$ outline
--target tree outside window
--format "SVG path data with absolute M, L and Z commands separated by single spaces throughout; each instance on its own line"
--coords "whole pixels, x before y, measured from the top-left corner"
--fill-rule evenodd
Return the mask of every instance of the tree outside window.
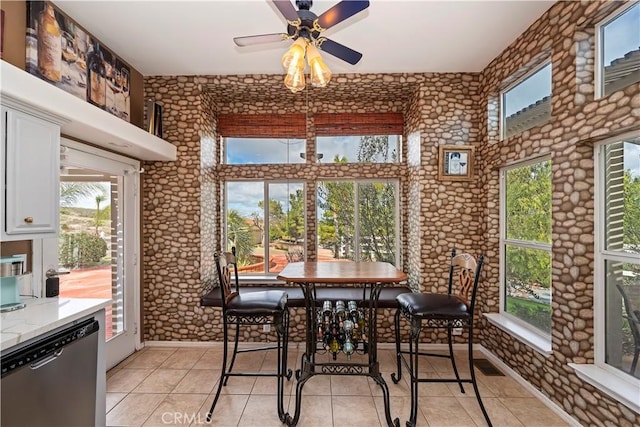
M 551 203 L 552 197 L 551 182 L 551 160 L 545 160 L 521 166 L 509 168 L 503 171 L 504 189 L 503 241 L 504 291 L 503 311 L 522 321 L 547 335 L 551 333 Z

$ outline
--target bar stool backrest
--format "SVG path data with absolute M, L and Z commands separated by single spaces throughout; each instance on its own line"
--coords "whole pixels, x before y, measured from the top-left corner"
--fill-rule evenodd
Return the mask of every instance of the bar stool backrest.
M 451 255 L 451 261 L 449 279 L 449 294 L 453 294 L 459 297 L 469 305 L 472 313 L 475 305 L 475 299 L 479 282 L 479 278 L 483 262 L 483 255 L 479 256 L 477 261 L 471 254 L 467 253 L 456 254 L 456 249 L 454 248 Z
M 222 305 L 223 311 L 226 309 L 226 305 L 235 297 L 239 294 L 239 285 L 236 252 L 235 247 L 232 247 L 232 252 L 226 252 L 215 254 L 216 265 L 220 284 Z M 234 281 L 236 283 L 232 283 L 231 272 L 233 269 Z

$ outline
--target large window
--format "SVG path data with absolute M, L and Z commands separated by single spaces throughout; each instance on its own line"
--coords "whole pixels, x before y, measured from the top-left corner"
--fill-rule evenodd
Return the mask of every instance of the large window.
M 300 182 L 237 181 L 226 183 L 226 235 L 227 249 L 236 246 L 240 274 L 261 276 L 280 272 L 289 261 L 303 261 L 303 254 L 305 230 L 305 205 L 304 184 Z
M 552 68 L 551 63 L 547 63 L 534 70 L 502 93 L 501 98 L 501 125 L 502 137 L 506 138 L 547 122 L 551 117 Z
M 528 163 L 502 169 L 501 208 L 501 275 L 502 291 L 501 312 L 522 325 L 544 336 L 551 336 L 551 206 L 552 199 L 551 160 L 537 160 Z
M 303 139 L 279 138 L 244 138 L 228 137 L 224 139 L 225 164 L 261 164 L 302 163 L 305 161 L 303 157 L 306 149 L 306 141 Z
M 640 3 L 631 3 L 623 7 L 607 18 L 596 27 L 597 35 L 597 48 L 598 56 L 596 70 L 596 80 L 597 96 L 607 96 L 632 84 L 640 81 Z
M 398 266 L 398 184 L 397 180 L 377 181 L 326 181 L 318 182 L 317 202 L 318 214 L 318 260 L 384 261 Z
M 596 363 L 622 373 L 640 378 L 640 364 L 637 360 L 640 354 L 640 135 L 605 143 L 598 148 L 598 163 L 597 200 L 598 218 L 596 222 L 597 232 L 597 266 L 596 270 L 597 298 L 605 303 L 595 305 L 604 309 L 596 314 L 602 321 L 597 324 L 604 324 L 604 328 L 598 330 L 604 335 L 596 339 L 596 343 L 604 343 L 604 347 L 597 348 Z

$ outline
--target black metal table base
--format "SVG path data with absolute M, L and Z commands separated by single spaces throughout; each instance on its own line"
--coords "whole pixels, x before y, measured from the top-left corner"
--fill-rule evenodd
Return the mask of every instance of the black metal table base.
M 299 420 L 301 409 L 302 391 L 305 384 L 309 379 L 316 375 L 360 375 L 370 377 L 382 388 L 385 411 L 385 418 L 389 427 L 400 427 L 400 422 L 398 418 L 392 420 L 390 413 L 390 398 L 388 386 L 379 371 L 377 362 L 372 366 L 361 364 L 319 363 L 309 361 L 305 353 L 302 357 L 302 369 L 296 371 L 296 377 L 297 381 L 296 392 L 295 411 L 293 417 L 288 413 L 285 414 L 283 422 L 289 426 L 297 426 Z M 320 368 L 321 372 L 315 372 L 316 368 Z M 363 368 L 369 368 L 368 371 Z
M 301 369 L 296 371 L 297 386 L 296 391 L 295 411 L 293 417 L 289 413 L 285 414 L 283 422 L 289 426 L 297 426 L 300 416 L 301 409 L 302 391 L 305 384 L 310 378 L 316 375 L 358 375 L 370 377 L 382 388 L 385 416 L 388 427 L 400 427 L 400 422 L 398 418 L 392 420 L 390 412 L 390 397 L 388 387 L 379 370 L 379 363 L 377 357 L 377 334 L 376 315 L 379 297 L 382 285 L 378 283 L 363 284 L 363 296 L 362 301 L 366 303 L 367 315 L 367 329 L 369 333 L 368 363 L 316 362 L 315 358 L 317 351 L 316 345 L 317 339 L 315 332 L 317 328 L 315 311 L 316 307 L 316 292 L 314 283 L 300 284 L 305 297 L 307 329 L 306 340 L 306 351 L 302 356 Z M 371 289 L 369 298 L 365 299 L 367 287 Z

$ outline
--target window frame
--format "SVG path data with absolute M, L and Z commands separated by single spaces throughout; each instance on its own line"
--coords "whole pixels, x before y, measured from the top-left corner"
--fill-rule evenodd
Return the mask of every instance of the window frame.
M 624 4 L 609 14 L 595 25 L 595 59 L 594 74 L 595 100 L 600 99 L 611 95 L 605 95 L 604 90 L 604 69 L 605 65 L 603 60 L 604 55 L 603 36 L 604 27 L 616 20 L 630 9 L 640 3 L 632 1 L 630 3 Z
M 605 259 L 603 255 L 603 250 L 605 239 L 605 229 L 602 223 L 605 212 L 604 182 L 605 174 L 603 151 L 607 144 L 631 138 L 640 136 L 638 131 L 622 134 L 613 138 L 609 138 L 594 144 L 594 270 L 594 362 L 581 364 L 569 363 L 569 367 L 573 368 L 578 378 L 591 385 L 603 393 L 620 402 L 636 412 L 640 411 L 640 404 L 637 391 L 640 387 L 640 380 L 606 363 L 606 343 L 605 334 L 606 306 Z M 628 257 L 624 257 L 623 261 L 627 261 Z
M 503 88 L 500 92 L 499 100 L 500 104 L 499 106 L 500 110 L 499 116 L 500 136 L 500 140 L 504 140 L 513 136 L 520 134 L 520 132 L 507 137 L 506 121 L 507 117 L 505 113 L 505 98 L 506 94 L 517 86 L 525 81 L 530 77 L 542 70 L 546 65 L 551 65 L 551 92 L 549 96 L 553 97 L 553 65 L 551 57 L 547 57 L 542 61 L 534 66 L 519 78 Z M 525 129 L 527 130 L 546 122 L 546 121 Z
M 506 165 L 500 169 L 500 207 L 499 260 L 499 297 L 500 301 L 499 310 L 499 315 L 504 317 L 506 321 L 509 325 L 513 324 L 519 329 L 524 330 L 524 334 L 520 334 L 534 337 L 533 340 L 546 343 L 550 346 L 552 339 L 552 333 L 548 334 L 525 321 L 511 314 L 506 311 L 506 288 L 505 284 L 506 272 L 506 245 L 525 248 L 548 251 L 550 256 L 553 257 L 553 240 L 550 244 L 535 242 L 523 241 L 506 238 L 507 223 L 506 222 L 506 200 L 507 188 L 506 175 L 509 170 L 525 167 L 530 165 L 547 161 L 551 161 L 551 157 L 548 153 L 544 155 L 534 157 L 524 160 Z M 547 348 L 541 348 L 545 353 Z M 551 290 L 553 294 L 553 283 Z M 535 346 L 544 347 L 538 345 L 534 343 Z
M 314 137 L 315 143 L 315 163 L 318 164 L 329 165 L 333 164 L 333 158 L 325 157 L 325 153 L 318 153 L 319 148 L 318 139 L 321 138 L 334 138 L 351 137 L 360 138 L 368 136 L 380 137 L 382 136 L 393 137 L 397 137 L 397 142 L 395 145 L 396 157 L 396 161 L 374 162 L 367 162 L 349 161 L 345 164 L 355 165 L 360 164 L 393 165 L 402 164 L 403 160 L 402 161 L 403 134 L 392 134 L 380 133 L 380 134 L 346 135 L 317 135 Z M 320 154 L 322 157 L 319 158 Z
M 618 142 L 633 138 L 640 137 L 640 131 L 627 133 L 598 142 L 594 147 L 595 166 L 594 183 L 594 286 L 594 365 L 617 378 L 636 385 L 640 389 L 640 378 L 636 378 L 629 374 L 617 368 L 606 363 L 606 273 L 605 262 L 614 261 L 640 264 L 640 255 L 609 250 L 605 248 L 606 235 L 605 218 L 606 182 L 604 162 L 605 158 L 604 153 L 605 147 L 609 144 Z
M 354 202 L 358 207 L 359 195 L 359 184 L 364 183 L 377 183 L 384 182 L 393 183 L 395 190 L 394 204 L 395 214 L 394 220 L 396 224 L 394 238 L 396 243 L 394 250 L 395 265 L 399 267 L 401 262 L 400 239 L 401 220 L 400 209 L 400 178 L 385 178 L 381 179 L 369 178 L 364 179 L 354 178 L 341 179 L 333 178 L 318 178 L 316 181 L 316 192 L 315 196 L 316 212 L 316 233 L 320 228 L 320 215 L 318 215 L 318 183 L 323 182 L 354 182 Z M 360 255 L 359 209 L 354 209 L 354 241 L 358 243 L 353 246 L 359 249 L 355 253 L 355 262 L 359 261 Z M 316 236 L 316 254 L 319 250 L 319 238 Z
M 228 139 L 235 139 L 258 140 L 298 140 L 303 142 L 304 146 L 300 154 L 306 154 L 307 144 L 307 140 L 303 138 L 290 138 L 266 136 L 264 137 L 244 137 L 222 136 L 221 137 L 220 163 L 224 165 L 233 166 L 251 166 L 274 165 L 298 165 L 306 163 L 305 157 L 299 156 L 302 161 L 295 161 L 293 162 L 287 161 L 271 163 L 260 162 L 252 163 L 228 163 Z
M 261 183 L 264 185 L 263 200 L 265 207 L 263 212 L 264 216 L 264 225 L 265 239 L 268 240 L 269 220 L 269 184 L 302 184 L 303 190 L 303 200 L 305 201 L 304 218 L 304 233 L 306 237 L 308 231 L 307 206 L 307 182 L 303 179 L 299 180 L 281 179 L 226 179 L 223 183 L 224 207 L 222 221 L 222 243 L 226 251 L 228 241 L 227 228 L 228 208 L 228 183 L 240 183 L 244 182 Z M 279 273 L 267 271 L 269 264 L 265 262 L 265 268 L 263 272 L 258 274 L 243 274 L 239 275 L 239 282 L 248 281 L 254 282 L 263 280 L 268 281 L 274 280 Z M 307 238 L 303 245 L 303 259 L 306 259 L 307 253 Z M 269 243 L 265 247 L 265 260 L 269 259 Z

